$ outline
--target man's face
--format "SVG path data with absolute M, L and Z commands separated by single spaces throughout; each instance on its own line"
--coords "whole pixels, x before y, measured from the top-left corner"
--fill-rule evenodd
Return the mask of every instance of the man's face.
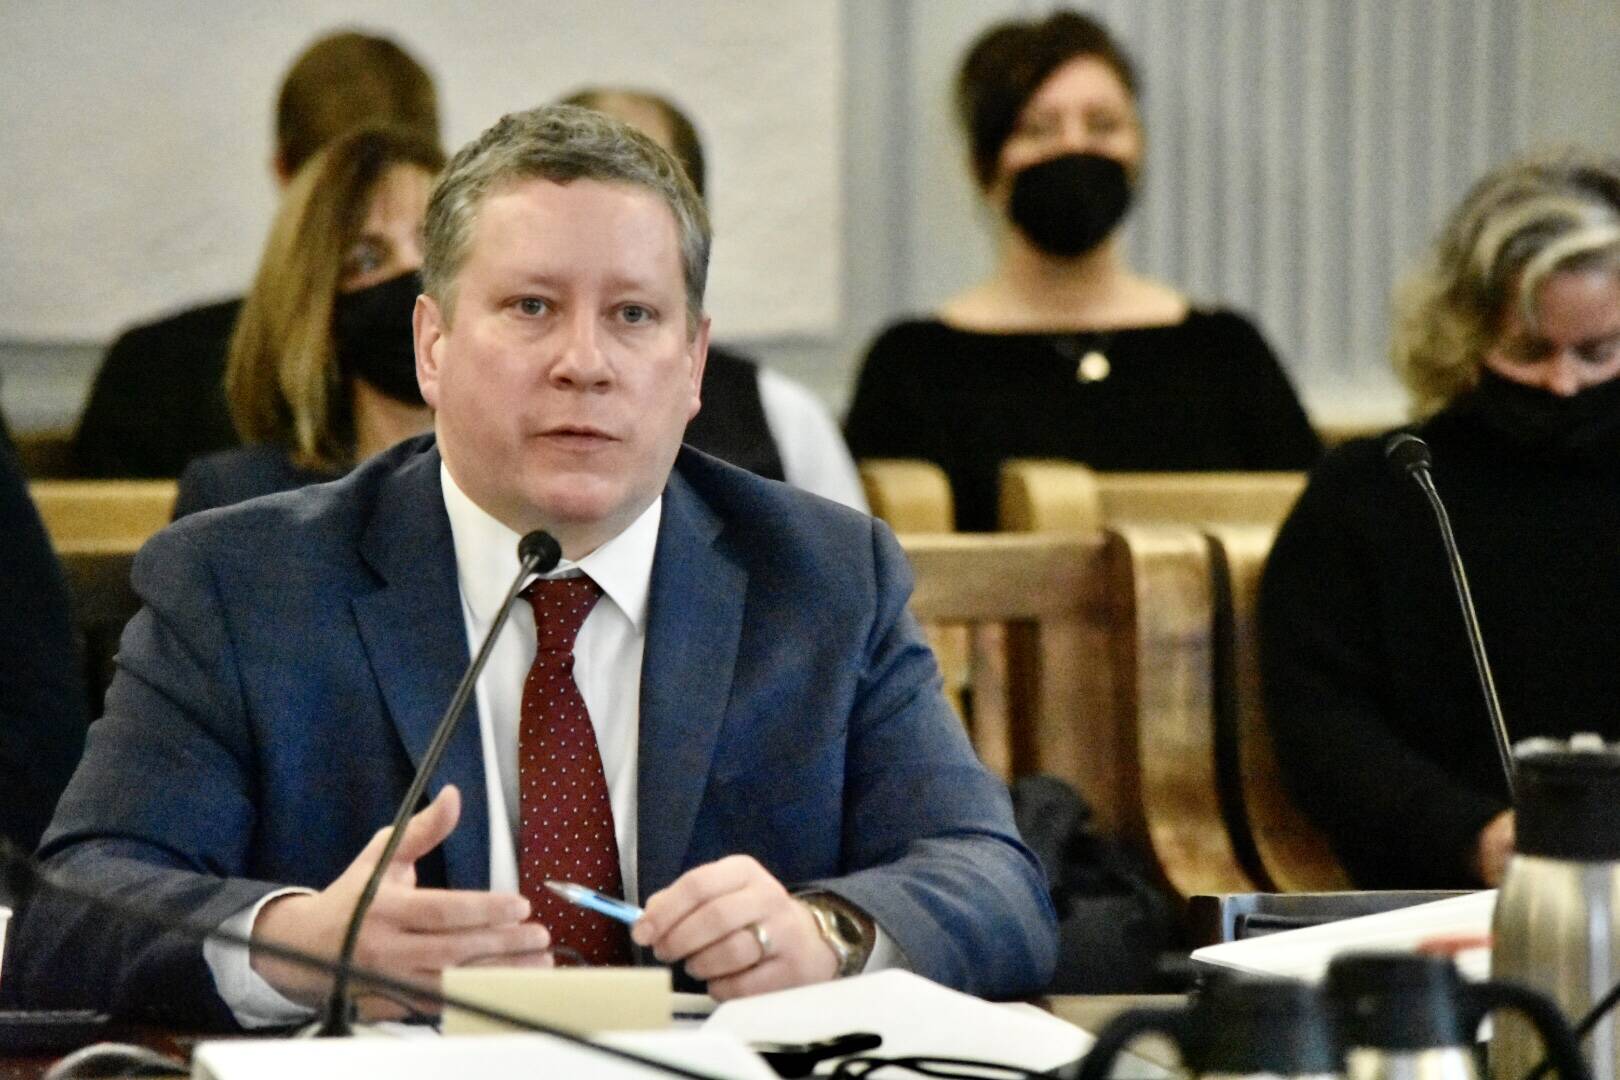
M 418 374 L 424 396 L 435 411 L 439 448 L 456 483 L 481 507 L 519 533 L 543 526 L 555 533 L 569 558 L 579 558 L 619 533 L 657 497 L 666 482 L 687 423 L 696 412 L 708 340 L 707 319 L 690 336 L 677 227 L 673 213 L 656 194 L 636 186 L 587 180 L 560 184 L 537 178 L 517 182 L 488 194 L 477 213 L 466 257 L 456 280 L 451 320 L 431 297 L 419 297 L 415 317 Z

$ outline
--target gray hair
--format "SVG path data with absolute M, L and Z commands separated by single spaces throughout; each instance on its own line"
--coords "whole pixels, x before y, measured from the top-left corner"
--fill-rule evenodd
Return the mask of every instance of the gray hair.
M 1502 318 L 1515 303 L 1526 327 L 1536 327 L 1536 293 L 1549 276 L 1562 271 L 1610 266 L 1620 269 L 1620 161 L 1599 159 L 1574 149 L 1510 162 L 1482 178 L 1453 213 L 1426 260 L 1397 289 L 1393 362 L 1411 394 L 1414 415 L 1428 416 L 1476 385 L 1483 359 L 1500 335 Z
M 689 331 L 694 333 L 702 315 L 711 237 L 704 204 L 679 164 L 651 139 L 625 123 L 590 109 L 554 104 L 504 116 L 452 158 L 432 192 L 425 216 L 424 290 L 440 305 L 448 322 L 453 316 L 456 279 L 466 258 L 475 219 L 484 200 L 497 189 L 521 180 L 540 178 L 563 184 L 580 179 L 632 185 L 656 193 L 672 211 L 679 235 Z

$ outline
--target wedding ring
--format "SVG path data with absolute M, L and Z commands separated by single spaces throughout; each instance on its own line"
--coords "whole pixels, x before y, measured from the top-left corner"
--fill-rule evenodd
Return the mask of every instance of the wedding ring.
M 761 953 L 760 958 L 756 963 L 761 963 L 770 958 L 773 954 L 771 938 L 766 929 L 760 924 L 756 922 L 748 924 L 747 928 L 758 945 Z

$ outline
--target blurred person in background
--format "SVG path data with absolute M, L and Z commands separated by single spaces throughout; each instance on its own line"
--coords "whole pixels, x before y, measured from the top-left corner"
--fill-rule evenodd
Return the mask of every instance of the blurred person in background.
M 230 347 L 224 382 L 230 410 L 244 445 L 195 459 L 180 476 L 175 517 L 340 476 L 362 460 L 432 426 L 432 415 L 417 386 L 411 314 L 421 290 L 422 228 L 432 182 L 445 160 L 437 145 L 408 130 L 366 128 L 344 135 L 317 154 L 290 184 L 274 223 L 252 291 L 246 297 Z
M 1039 21 L 1011 21 L 993 27 L 970 48 L 958 76 L 956 97 L 976 185 L 997 222 L 998 258 L 991 277 L 947 301 L 933 317 L 892 325 L 872 344 L 860 373 L 846 427 L 856 458 L 923 458 L 939 464 L 950 477 L 960 529 L 996 528 L 1000 465 L 1011 458 L 1069 458 L 1103 470 L 1287 470 L 1307 468 L 1320 454 L 1320 444 L 1276 356 L 1252 322 L 1230 310 L 1200 308 L 1171 286 L 1136 273 L 1124 262 L 1119 229 L 1142 178 L 1144 151 L 1137 70 L 1104 25 L 1089 16 L 1061 10 Z
M 808 388 L 735 351 L 711 343 L 702 384 L 702 409 L 686 428 L 685 441 L 696 448 L 768 478 L 785 482 L 865 512 L 867 506 L 857 471 L 841 432 L 824 405 Z M 654 140 L 681 164 L 699 195 L 707 199 L 707 167 L 702 143 L 691 120 L 669 99 L 646 91 L 612 87 L 588 87 L 565 97 L 561 103 L 594 109 L 630 124 Z
M 87 723 L 86 694 L 74 639 L 67 585 L 28 490 L 27 483 L 9 443 L 0 440 L 0 533 L 4 547 L 0 555 L 0 640 L 6 644 L 0 652 L 0 835 L 29 850 L 35 847 L 83 751 Z
M 1620 738 L 1620 671 L 1608 639 L 1620 615 L 1620 165 L 1573 152 L 1509 163 L 1482 179 L 1447 221 L 1429 257 L 1397 293 L 1394 361 L 1412 396 L 1416 433 L 1432 447 L 1433 479 L 1453 521 L 1511 740 L 1587 732 Z M 1261 601 L 1262 659 L 1268 717 L 1286 780 L 1303 810 L 1319 824 L 1358 885 L 1367 889 L 1495 886 L 1514 845 L 1514 817 L 1436 522 L 1416 482 L 1393 474 L 1384 457 L 1386 437 L 1349 442 L 1324 459 L 1277 537 L 1264 577 Z
M 175 477 L 193 457 L 238 444 L 224 396 L 222 380 L 227 347 L 243 302 L 239 297 L 179 312 L 123 332 L 108 350 L 89 395 L 74 442 L 75 466 L 80 475 L 100 477 Z M 407 128 L 438 147 L 441 141 L 436 91 L 431 77 L 417 60 L 389 38 L 346 30 L 316 39 L 293 63 L 283 81 L 275 107 L 275 150 L 269 166 L 278 186 L 284 189 L 309 159 L 333 139 L 363 124 Z

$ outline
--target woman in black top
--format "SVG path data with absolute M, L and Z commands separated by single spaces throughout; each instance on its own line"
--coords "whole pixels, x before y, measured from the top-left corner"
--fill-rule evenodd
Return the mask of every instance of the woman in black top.
M 846 427 L 856 457 L 923 457 L 942 465 L 951 480 L 961 529 L 995 528 L 999 464 L 1010 457 L 1061 457 L 1113 470 L 1300 469 L 1315 461 L 1321 446 L 1273 353 L 1252 323 L 1232 312 L 1195 310 L 1180 292 L 1128 269 L 1119 250 L 1118 226 L 1128 206 L 1143 154 L 1135 69 L 1103 26 L 1085 15 L 1061 11 L 1040 22 L 1009 22 L 992 29 L 970 50 L 958 78 L 958 105 L 981 194 L 999 216 L 1000 259 L 991 278 L 946 302 L 935 319 L 903 323 L 887 330 L 871 347 L 859 379 Z
M 1593 732 L 1620 739 L 1620 667 L 1611 641 L 1620 622 L 1620 164 L 1564 157 L 1511 164 L 1484 178 L 1450 220 L 1428 265 L 1401 290 L 1395 356 L 1422 419 L 1414 430 L 1432 446 L 1434 481 L 1448 507 L 1471 586 L 1511 739 Z M 1276 540 L 1261 589 L 1262 657 L 1269 720 L 1285 775 L 1300 805 L 1321 825 L 1359 886 L 1397 888 L 1494 885 L 1513 846 L 1513 816 L 1436 524 L 1418 487 L 1386 466 L 1381 438 L 1346 444 L 1322 462 Z

